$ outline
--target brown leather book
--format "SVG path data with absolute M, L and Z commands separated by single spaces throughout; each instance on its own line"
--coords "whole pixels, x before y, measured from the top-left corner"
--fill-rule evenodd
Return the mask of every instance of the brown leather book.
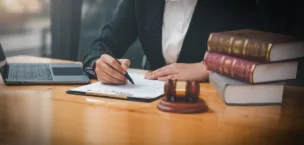
M 289 60 L 296 59 L 304 57 L 304 42 L 302 39 L 292 36 L 285 35 L 277 33 L 266 32 L 262 31 L 247 29 L 242 29 L 238 30 L 210 33 L 208 41 L 208 50 L 214 52 L 220 53 L 245 59 L 254 61 L 263 62 L 272 62 Z
M 250 61 L 218 53 L 206 51 L 204 59 L 204 63 L 209 71 L 216 72 L 229 77 L 245 82 L 250 83 L 264 83 L 282 81 L 291 80 L 296 79 L 297 75 L 298 65 L 298 61 L 294 60 L 295 61 L 290 61 L 270 63 L 262 63 L 254 61 Z

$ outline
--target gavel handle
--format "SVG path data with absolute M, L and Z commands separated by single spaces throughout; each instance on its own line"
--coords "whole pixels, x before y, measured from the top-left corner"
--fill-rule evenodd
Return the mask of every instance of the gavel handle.
M 188 95 L 187 93 L 187 89 L 188 87 L 187 82 L 181 81 L 177 81 L 176 83 L 175 92 L 175 96 L 178 97 L 184 97 Z

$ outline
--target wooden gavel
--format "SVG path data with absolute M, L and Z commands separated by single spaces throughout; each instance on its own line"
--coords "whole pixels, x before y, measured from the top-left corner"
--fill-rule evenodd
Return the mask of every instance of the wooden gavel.
M 164 87 L 164 94 L 167 101 L 174 102 L 182 101 L 183 102 L 196 102 L 199 97 L 200 91 L 200 87 L 198 82 L 196 81 L 183 81 L 171 80 L 167 80 Z

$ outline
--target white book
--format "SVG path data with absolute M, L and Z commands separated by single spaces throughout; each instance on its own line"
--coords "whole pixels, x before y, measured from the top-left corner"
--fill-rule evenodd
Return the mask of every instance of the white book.
M 251 84 L 239 81 L 238 80 L 227 77 L 215 72 L 210 72 L 209 78 L 210 84 L 214 87 L 218 94 L 227 105 L 266 105 L 277 104 L 279 105 L 283 103 L 284 82 L 273 83 L 257 84 Z

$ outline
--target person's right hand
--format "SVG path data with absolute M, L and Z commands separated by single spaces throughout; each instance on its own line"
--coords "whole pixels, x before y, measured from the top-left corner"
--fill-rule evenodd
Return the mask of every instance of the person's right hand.
M 114 84 L 119 85 L 126 84 L 127 81 L 125 76 L 124 75 L 129 67 L 130 65 L 130 60 L 126 59 L 117 59 L 119 60 L 121 64 L 118 63 L 114 58 L 107 54 L 103 54 L 96 62 L 95 67 L 95 72 L 98 79 L 100 81 L 104 84 Z

